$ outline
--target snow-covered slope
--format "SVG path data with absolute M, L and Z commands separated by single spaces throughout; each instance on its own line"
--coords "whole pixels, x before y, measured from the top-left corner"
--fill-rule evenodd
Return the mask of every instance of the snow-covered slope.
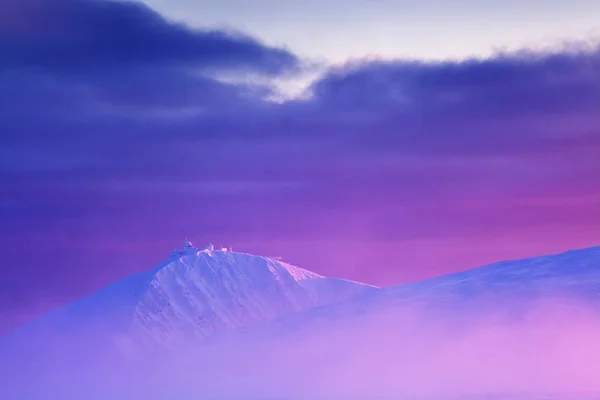
M 271 333 L 279 334 L 284 331 L 309 327 L 312 323 L 327 324 L 334 322 L 345 322 L 356 317 L 369 317 L 382 312 L 389 316 L 411 309 L 416 311 L 423 319 L 432 318 L 448 320 L 459 324 L 470 318 L 485 316 L 491 314 L 515 317 L 521 317 L 543 302 L 561 303 L 567 301 L 583 304 L 590 310 L 597 310 L 600 319 L 600 246 L 585 249 L 568 251 L 563 253 L 501 262 L 420 282 L 388 287 L 359 296 L 342 303 L 320 307 L 283 317 L 263 329 Z
M 172 344 L 188 339 L 200 340 L 231 329 L 271 320 L 277 317 L 319 306 L 331 304 L 378 289 L 372 286 L 335 278 L 328 278 L 274 259 L 222 249 L 216 250 L 211 246 L 201 250 L 186 242 L 183 249 L 173 251 L 170 257 L 152 269 L 126 278 L 88 297 L 79 300 L 46 315 L 13 333 L 12 337 L 25 337 L 45 332 L 66 337 L 72 333 L 88 337 L 94 336 L 117 345 L 123 350 L 130 350 L 141 345 Z
M 490 305 L 489 300 L 494 305 L 518 305 L 528 301 L 536 301 L 549 297 L 576 298 L 600 305 L 600 246 L 585 249 L 568 251 L 563 253 L 501 262 L 412 284 L 402 285 L 385 289 L 373 296 L 372 300 L 375 304 L 386 305 L 413 302 L 428 304 L 432 303 L 454 305 L 475 302 L 481 306 Z

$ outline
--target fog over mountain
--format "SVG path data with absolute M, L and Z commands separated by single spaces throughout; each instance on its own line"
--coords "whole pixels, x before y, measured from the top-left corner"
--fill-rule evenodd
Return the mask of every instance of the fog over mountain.
M 288 399 L 391 398 L 479 396 L 491 393 L 501 398 L 579 398 L 600 389 L 594 366 L 600 365 L 600 247 L 529 259 L 503 262 L 418 283 L 380 289 L 358 283 L 328 278 L 274 259 L 207 247 L 201 250 L 186 242 L 183 249 L 176 250 L 156 267 L 116 283 L 95 294 L 53 312 L 1 339 L 3 370 L 2 398 L 19 399 L 223 399 L 276 398 Z

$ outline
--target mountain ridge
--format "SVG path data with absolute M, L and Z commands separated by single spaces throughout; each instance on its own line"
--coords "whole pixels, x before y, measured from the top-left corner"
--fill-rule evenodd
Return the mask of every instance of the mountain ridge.
M 338 302 L 367 291 L 380 290 L 374 286 L 337 278 L 329 278 L 275 259 L 208 246 L 200 250 L 186 240 L 182 249 L 174 250 L 171 255 L 152 268 L 117 281 L 88 296 L 76 300 L 56 309 L 17 329 L 4 337 L 26 336 L 40 330 L 60 334 L 107 334 L 120 347 L 126 350 L 140 341 L 140 335 L 147 344 L 193 338 L 205 339 L 215 334 L 247 325 L 267 321 L 288 313 L 293 313 L 316 306 Z M 136 339 L 132 340 L 127 336 L 134 333 Z
M 535 306 L 538 302 L 547 300 L 576 302 L 597 309 L 600 318 L 600 246 L 569 250 L 558 253 L 497 262 L 416 282 L 384 287 L 379 290 L 351 298 L 341 303 L 321 306 L 279 318 L 269 325 L 267 329 L 281 332 L 300 328 L 313 323 L 340 321 L 344 319 L 371 315 L 380 312 L 399 312 L 413 307 L 417 313 L 442 319 L 452 317 L 459 320 L 475 316 L 480 317 L 483 312 L 509 313 L 514 309 L 526 310 L 526 306 Z

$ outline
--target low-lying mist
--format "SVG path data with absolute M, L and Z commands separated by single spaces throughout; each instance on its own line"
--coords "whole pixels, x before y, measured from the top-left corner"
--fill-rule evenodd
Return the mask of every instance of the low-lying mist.
M 9 393 L 0 397 L 13 400 L 30 399 L 51 400 L 100 399 L 188 400 L 211 399 L 394 399 L 415 398 L 454 399 L 458 396 L 511 393 L 534 397 L 538 394 L 600 393 L 600 318 L 597 312 L 577 301 L 557 299 L 542 300 L 522 311 L 519 318 L 510 318 L 494 309 L 466 318 L 456 309 L 456 315 L 444 315 L 441 319 L 416 307 L 401 306 L 359 317 L 313 322 L 284 334 L 265 338 L 260 335 L 239 335 L 209 346 L 182 345 L 168 352 L 152 352 L 136 358 L 115 358 L 84 335 L 50 343 L 59 352 L 75 348 L 86 355 L 84 362 L 45 358 L 27 366 L 14 369 L 4 361 L 3 373 L 11 376 Z

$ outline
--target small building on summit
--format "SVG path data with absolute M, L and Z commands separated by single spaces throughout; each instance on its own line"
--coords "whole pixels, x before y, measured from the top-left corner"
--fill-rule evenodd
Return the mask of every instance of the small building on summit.
M 187 254 L 195 253 L 199 251 L 199 249 L 194 246 L 190 241 L 186 239 L 183 243 L 183 248 L 181 249 L 177 249 L 173 250 L 171 254 L 174 256 L 181 256 Z
M 196 253 L 200 251 L 209 251 L 211 252 L 215 250 L 214 244 L 209 243 L 201 250 L 193 245 L 190 241 L 186 239 L 183 243 L 183 248 L 179 249 L 172 250 L 172 256 L 182 256 L 188 254 L 192 254 Z M 224 247 L 223 251 L 227 251 Z
M 190 249 L 193 250 L 199 250 L 195 247 L 194 247 L 192 243 L 186 239 L 186 241 L 184 241 L 183 246 L 184 250 Z

